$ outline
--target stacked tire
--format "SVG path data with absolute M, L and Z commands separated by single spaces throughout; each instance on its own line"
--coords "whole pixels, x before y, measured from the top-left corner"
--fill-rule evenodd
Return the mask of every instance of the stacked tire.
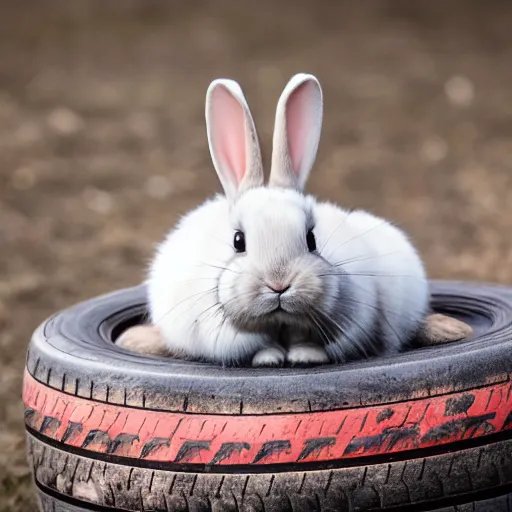
M 422 511 L 512 511 L 512 288 L 474 285 L 466 283 L 432 282 L 432 309 L 461 319 L 473 326 L 474 338 L 435 347 L 418 348 L 396 356 L 341 365 L 275 369 L 232 368 L 132 354 L 114 345 L 115 338 L 125 329 L 145 320 L 145 289 L 141 287 L 123 290 L 81 303 L 50 318 L 37 329 L 29 345 L 23 390 L 28 450 L 40 511 L 255 511 L 321 512 L 377 510 Z

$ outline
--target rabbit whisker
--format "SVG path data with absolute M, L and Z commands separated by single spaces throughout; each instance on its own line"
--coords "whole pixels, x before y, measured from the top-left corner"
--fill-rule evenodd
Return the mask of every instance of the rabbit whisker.
M 217 291 L 217 286 L 205 291 L 203 290 L 200 292 L 191 295 L 187 297 L 171 308 L 161 317 L 158 320 L 154 321 L 154 325 L 157 325 L 169 314 L 182 304 L 198 296 L 200 296 L 198 300 L 190 307 L 192 307 L 205 297 L 207 294 Z
M 223 244 L 228 246 L 233 249 L 233 248 L 232 244 L 229 243 L 212 234 L 213 233 L 208 233 L 209 235 L 210 236 Z
M 396 312 L 390 310 L 382 306 L 378 307 L 374 305 L 348 298 L 347 300 L 355 304 L 362 305 L 366 307 L 369 307 L 379 312 L 384 311 L 390 314 L 396 315 L 398 316 Z M 393 332 L 398 340 L 402 345 L 402 340 L 387 318 L 386 315 L 382 315 L 382 317 L 388 326 Z
M 173 281 L 173 284 L 183 284 L 197 281 L 204 280 L 218 280 L 218 276 L 213 276 L 211 277 L 200 277 L 186 280 L 180 281 Z
M 330 332 L 329 328 L 315 310 L 316 309 L 312 309 L 308 315 L 308 316 L 318 328 L 323 339 L 325 345 L 329 345 L 335 341 L 336 333 Z
M 359 342 L 358 340 L 353 338 L 349 336 L 346 330 L 342 330 L 341 335 L 348 339 L 350 343 L 364 358 L 368 358 L 369 355 L 364 343 Z M 365 335 L 368 341 L 372 340 L 372 336 L 369 336 L 368 332 L 362 327 L 360 323 L 359 324 L 354 316 L 350 318 L 343 312 L 338 312 L 339 314 L 345 321 L 354 323 L 360 331 L 361 330 Z
M 349 264 L 372 259 L 389 256 L 392 255 L 399 253 L 401 251 L 393 251 L 393 252 L 362 257 L 355 258 L 339 262 L 333 265 L 333 267 L 342 267 Z
M 318 252 L 321 254 L 334 234 L 338 229 L 344 225 L 348 218 L 353 212 L 355 210 L 350 210 L 347 214 L 337 226 L 332 231 L 326 241 Z
M 201 264 L 196 266 L 199 268 L 203 268 L 206 266 L 224 271 L 228 271 L 241 275 L 243 275 L 243 272 L 238 272 L 234 270 L 224 266 L 212 264 L 204 263 L 206 262 L 201 262 Z
M 330 254 L 336 253 L 340 248 L 347 244 L 364 236 L 378 228 L 390 223 L 384 220 L 371 228 L 348 239 L 344 241 L 340 244 L 334 249 L 332 250 Z
M 318 274 L 319 277 L 338 276 L 351 276 L 374 277 L 390 277 L 403 278 L 418 279 L 422 279 L 418 276 L 408 275 L 393 274 L 379 273 L 361 273 L 353 272 L 347 273 L 345 272 L 342 274 L 334 272 L 332 273 L 326 273 Z
M 255 274 L 251 272 L 246 271 L 240 272 L 230 268 L 223 266 L 205 263 L 204 262 L 197 266 L 199 268 L 203 268 L 203 266 L 209 266 L 223 271 L 227 271 L 240 275 L 246 275 L 244 274 L 250 275 L 259 280 L 262 281 L 260 277 Z

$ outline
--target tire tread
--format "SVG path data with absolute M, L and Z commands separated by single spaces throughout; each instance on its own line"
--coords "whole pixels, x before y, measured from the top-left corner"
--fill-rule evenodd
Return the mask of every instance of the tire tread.
M 463 472 L 470 472 L 473 459 L 477 459 L 480 448 L 460 453 L 359 467 L 303 472 L 248 474 L 227 474 L 187 473 L 140 468 L 89 459 L 51 447 L 28 434 L 29 459 L 38 485 L 60 495 L 83 500 L 84 488 L 94 489 L 97 494 L 96 506 L 118 507 L 124 510 L 175 510 L 212 512 L 216 510 L 229 511 L 261 510 L 302 512 L 334 510 L 341 504 L 350 510 L 391 510 L 395 507 L 425 506 L 430 501 L 443 500 L 466 495 L 470 496 L 506 485 L 511 485 L 512 481 L 481 480 L 479 485 L 461 490 L 456 483 Z M 485 447 L 486 457 L 481 457 L 481 471 L 488 471 L 492 467 L 495 473 L 502 473 L 502 467 L 512 465 L 512 441 L 504 441 Z M 496 501 L 504 511 L 511 510 L 511 499 L 507 497 Z M 448 507 L 439 510 L 455 512 L 469 510 L 467 504 Z M 425 470 L 421 481 L 416 477 L 424 466 Z M 476 506 L 475 511 L 491 510 Z M 260 503 L 261 507 L 251 507 L 251 503 Z

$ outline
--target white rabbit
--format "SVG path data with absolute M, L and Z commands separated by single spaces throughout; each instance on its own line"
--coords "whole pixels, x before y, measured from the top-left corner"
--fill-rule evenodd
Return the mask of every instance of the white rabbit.
M 278 102 L 273 141 L 273 151 L 269 185 L 265 187 L 261 156 L 255 126 L 241 88 L 235 81 L 220 79 L 211 83 L 206 95 L 206 126 L 211 156 L 225 194 L 209 200 L 183 217 L 159 247 L 148 277 L 148 295 L 151 320 L 158 328 L 169 351 L 190 358 L 228 365 L 279 366 L 287 362 L 292 365 L 345 361 L 381 353 L 399 351 L 416 333 L 427 313 L 429 289 L 422 261 L 404 233 L 386 221 L 363 211 L 348 211 L 301 193 L 316 157 L 322 124 L 323 104 L 321 87 L 314 76 L 299 73 L 289 81 Z

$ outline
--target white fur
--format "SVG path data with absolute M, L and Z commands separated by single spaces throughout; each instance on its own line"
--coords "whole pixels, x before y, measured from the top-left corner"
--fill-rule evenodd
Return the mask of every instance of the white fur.
M 230 322 L 225 321 L 221 309 L 217 306 L 218 300 L 217 282 L 222 271 L 221 268 L 234 252 L 231 244 L 232 232 L 230 228 L 228 201 L 223 197 L 219 196 L 202 205 L 185 216 L 159 247 L 155 258 L 151 265 L 148 283 L 148 295 L 150 312 L 152 321 L 160 330 L 170 349 L 176 349 L 198 359 L 205 359 L 223 363 L 232 363 L 251 355 L 265 346 L 265 339 L 257 334 L 240 332 Z
M 262 366 L 266 367 L 271 366 L 282 366 L 286 358 L 285 351 L 279 347 L 273 347 L 267 347 L 260 350 L 255 354 L 252 360 L 252 366 L 257 367 Z
M 386 343 L 386 351 L 395 352 L 408 340 L 426 314 L 429 296 L 428 284 L 424 267 L 418 254 L 404 233 L 390 223 L 367 212 L 358 210 L 347 213 L 331 203 L 319 203 L 317 209 L 318 227 L 321 232 L 320 238 L 327 237 L 326 245 L 322 252 L 327 260 L 333 264 L 344 262 L 342 267 L 351 283 L 355 301 L 367 304 L 358 304 L 358 312 L 357 321 L 368 325 L 378 310 L 386 319 L 381 325 Z M 334 231 L 332 237 L 327 233 Z
M 252 118 L 240 88 L 231 81 L 214 81 L 208 90 L 206 116 L 212 158 L 227 195 L 211 199 L 186 215 L 160 246 L 150 269 L 148 283 L 149 307 L 152 321 L 160 330 L 170 352 L 225 364 L 281 365 L 286 358 L 291 364 L 338 362 L 373 354 L 378 351 L 395 352 L 415 333 L 426 313 L 429 294 L 424 267 L 416 251 L 403 232 L 386 221 L 363 211 L 349 212 L 301 193 L 315 157 L 321 125 L 322 97 L 320 86 L 314 77 L 302 74 L 293 78 L 283 93 L 277 110 L 270 187 L 264 188 L 259 147 Z M 245 234 L 246 251 L 238 254 L 233 247 L 233 236 L 238 230 Z M 309 252 L 306 234 L 311 229 L 314 235 L 317 251 Z M 289 127 L 288 120 L 312 123 L 312 128 Z M 381 350 L 372 335 L 380 332 L 383 344 Z
M 249 188 L 263 185 L 263 173 L 261 155 L 257 134 L 253 119 L 242 90 L 235 81 L 226 79 L 216 79 L 209 85 L 206 95 L 205 115 L 209 148 L 214 166 L 227 197 L 234 201 L 239 193 Z
M 269 185 L 303 189 L 315 160 L 320 139 L 323 115 L 323 96 L 319 82 L 313 75 L 301 73 L 292 77 L 283 91 L 277 104 L 273 140 L 273 148 L 270 178 Z
M 294 365 L 315 363 L 317 364 L 328 363 L 329 359 L 324 349 L 316 345 L 305 345 L 301 344 L 299 345 L 292 345 L 287 354 L 287 360 L 290 364 Z
M 385 221 L 363 211 L 347 212 L 330 203 L 316 203 L 313 198 L 283 189 L 255 189 L 246 193 L 237 204 L 243 215 L 247 231 L 248 256 L 229 263 L 235 253 L 232 247 L 233 225 L 239 221 L 240 210 L 232 209 L 225 198 L 218 197 L 205 203 L 185 216 L 160 247 L 151 268 L 148 284 L 150 310 L 153 323 L 159 327 L 169 349 L 186 353 L 194 358 L 211 360 L 222 363 L 236 363 L 251 357 L 259 350 L 276 345 L 267 333 L 243 332 L 226 317 L 223 305 L 233 302 L 239 307 L 245 300 L 242 295 L 251 292 L 249 285 L 240 292 L 242 300 L 233 295 L 233 289 L 252 275 L 267 275 L 277 262 L 295 250 L 295 240 L 286 237 L 286 232 L 301 230 L 304 220 L 300 215 L 303 204 L 312 205 L 316 219 L 315 233 L 319 250 L 329 265 L 324 271 L 335 271 L 334 265 L 341 264 L 356 303 L 357 315 L 351 327 L 329 355 L 334 360 L 344 360 L 355 353 L 350 341 L 360 335 L 358 329 L 370 330 L 378 311 L 387 319 L 381 326 L 388 351 L 397 351 L 415 330 L 425 315 L 428 299 L 428 288 L 424 268 L 418 255 L 403 233 Z M 333 307 L 331 286 L 335 286 L 341 278 L 334 275 L 326 278 L 316 299 L 323 309 L 336 317 L 344 312 L 329 311 Z M 247 307 L 256 309 L 258 302 L 252 299 L 247 301 Z M 303 328 L 298 318 L 298 330 Z M 346 306 L 355 306 L 351 300 Z M 297 340 L 298 347 L 304 340 Z

